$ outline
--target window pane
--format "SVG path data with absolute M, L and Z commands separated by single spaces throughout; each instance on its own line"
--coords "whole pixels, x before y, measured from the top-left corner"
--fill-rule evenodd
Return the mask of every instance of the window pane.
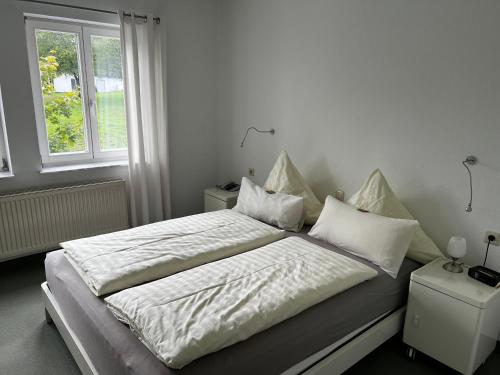
M 79 37 L 76 33 L 36 30 L 36 37 L 38 58 L 41 80 L 49 149 L 50 154 L 70 153 L 87 151 L 87 145 L 85 133 L 83 105 L 80 84 Z
M 91 39 L 93 65 L 96 93 L 96 105 L 99 139 L 99 146 L 102 151 L 122 150 L 127 148 L 127 136 L 124 105 L 124 97 L 122 73 L 120 39 L 113 37 L 98 36 L 94 35 Z

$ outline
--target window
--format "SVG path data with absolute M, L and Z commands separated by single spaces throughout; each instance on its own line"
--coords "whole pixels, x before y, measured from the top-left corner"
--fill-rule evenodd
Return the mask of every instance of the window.
M 8 145 L 4 114 L 2 97 L 1 88 L 0 89 L 0 176 L 5 175 L 10 175 L 11 173 L 10 161 Z
M 28 19 L 26 23 L 27 27 L 27 40 L 39 143 L 43 165 L 58 165 L 96 161 L 123 160 L 127 158 L 127 133 L 126 129 L 119 29 L 112 27 L 89 26 L 76 23 Z

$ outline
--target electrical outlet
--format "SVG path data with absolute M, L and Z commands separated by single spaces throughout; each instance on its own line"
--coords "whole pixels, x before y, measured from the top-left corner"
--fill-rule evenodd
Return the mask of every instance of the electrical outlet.
M 491 245 L 496 246 L 500 246 L 500 233 L 498 232 L 491 231 L 487 231 L 485 232 L 484 241 L 486 243 L 488 243 L 488 236 L 491 235 L 495 236 L 495 240 L 490 242 Z
M 249 168 L 248 171 L 249 176 L 255 176 L 255 169 L 253 168 Z

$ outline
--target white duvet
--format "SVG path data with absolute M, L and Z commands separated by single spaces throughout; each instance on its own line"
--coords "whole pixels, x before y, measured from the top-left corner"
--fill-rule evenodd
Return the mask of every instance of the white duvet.
M 253 249 L 283 238 L 283 231 L 231 210 L 223 210 L 169 220 L 122 231 L 61 243 L 66 255 L 92 291 L 98 296 L 117 291 L 179 272 L 206 263 Z
M 122 291 L 105 298 L 106 304 L 118 319 L 126 323 L 139 338 L 158 358 L 171 368 L 181 368 L 197 358 L 241 341 L 282 321 L 338 293 L 373 277 L 377 274 L 375 270 L 361 263 L 320 247 L 300 238 L 291 237 L 248 252 L 198 267 L 152 282 Z

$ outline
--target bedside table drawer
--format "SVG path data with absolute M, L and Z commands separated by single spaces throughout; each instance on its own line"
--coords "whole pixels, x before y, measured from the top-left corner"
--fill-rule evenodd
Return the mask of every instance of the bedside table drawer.
M 404 333 L 404 342 L 411 346 L 462 373 L 471 373 L 475 358 L 475 348 L 481 309 L 449 296 L 413 281 L 410 285 L 410 294 L 407 309 Z

